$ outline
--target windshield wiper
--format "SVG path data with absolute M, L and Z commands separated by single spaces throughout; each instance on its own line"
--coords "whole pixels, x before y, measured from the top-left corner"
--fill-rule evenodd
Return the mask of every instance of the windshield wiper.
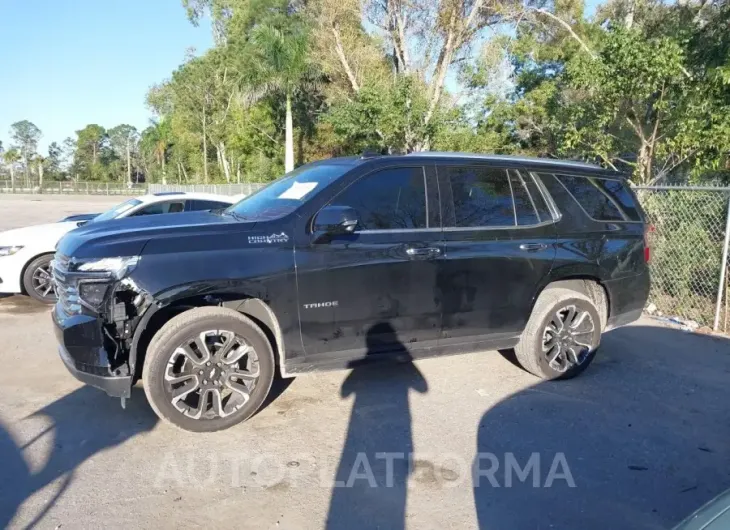
M 222 212 L 225 215 L 229 215 L 233 217 L 237 220 L 240 221 L 244 221 L 248 218 L 239 214 L 232 210 L 226 210 Z

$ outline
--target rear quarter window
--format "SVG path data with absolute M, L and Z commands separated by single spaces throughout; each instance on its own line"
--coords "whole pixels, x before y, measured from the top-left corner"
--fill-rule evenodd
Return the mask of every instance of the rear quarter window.
M 628 188 L 628 184 L 622 179 L 603 178 L 556 174 L 555 176 L 588 215 L 595 220 L 611 222 L 622 221 L 641 222 L 642 218 L 634 196 Z

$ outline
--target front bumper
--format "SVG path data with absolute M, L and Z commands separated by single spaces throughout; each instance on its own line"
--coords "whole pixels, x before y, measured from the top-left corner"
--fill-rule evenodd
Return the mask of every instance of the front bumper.
M 22 292 L 21 281 L 21 277 L 24 267 L 33 257 L 30 252 L 22 249 L 14 255 L 0 257 L 0 293 L 18 293 Z
M 84 383 L 102 390 L 112 397 L 131 397 L 132 376 L 118 375 L 118 370 L 114 370 L 110 364 L 105 344 L 101 321 L 93 316 L 83 315 L 67 316 L 57 304 L 52 312 L 55 333 L 59 344 L 59 355 L 64 364 L 74 377 Z

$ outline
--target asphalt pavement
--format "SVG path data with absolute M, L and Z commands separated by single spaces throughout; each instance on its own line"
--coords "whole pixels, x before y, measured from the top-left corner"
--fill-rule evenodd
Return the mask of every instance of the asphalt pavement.
M 606 333 L 594 364 L 577 380 L 543 383 L 495 351 L 432 359 L 412 363 L 309 375 L 277 383 L 271 399 L 253 419 L 229 430 L 205 435 L 182 432 L 158 420 L 147 404 L 141 386 L 123 410 L 118 401 L 71 378 L 58 358 L 48 308 L 17 295 L 0 301 L 0 527 L 75 528 L 217 527 L 306 529 L 431 528 L 535 529 L 540 528 L 669 528 L 730 485 L 730 385 L 730 342 L 724 338 L 688 333 L 645 318 L 631 326 Z M 101 205 L 92 199 L 72 199 L 61 207 L 52 200 L 7 200 L 0 196 L 0 229 L 53 219 Z

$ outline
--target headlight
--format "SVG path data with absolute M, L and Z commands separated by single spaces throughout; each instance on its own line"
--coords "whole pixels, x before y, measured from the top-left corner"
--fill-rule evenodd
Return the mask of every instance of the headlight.
M 21 250 L 24 246 L 20 246 L 16 245 L 17 246 L 0 246 L 0 256 L 9 256 L 14 254 Z
M 118 257 L 82 260 L 73 260 L 69 268 L 69 272 L 104 272 L 109 273 L 117 279 L 121 279 L 135 268 L 140 259 L 138 256 L 132 257 Z
M 99 283 L 81 282 L 79 286 L 79 296 L 86 304 L 96 309 L 101 306 L 105 299 L 109 287 L 109 283 Z

